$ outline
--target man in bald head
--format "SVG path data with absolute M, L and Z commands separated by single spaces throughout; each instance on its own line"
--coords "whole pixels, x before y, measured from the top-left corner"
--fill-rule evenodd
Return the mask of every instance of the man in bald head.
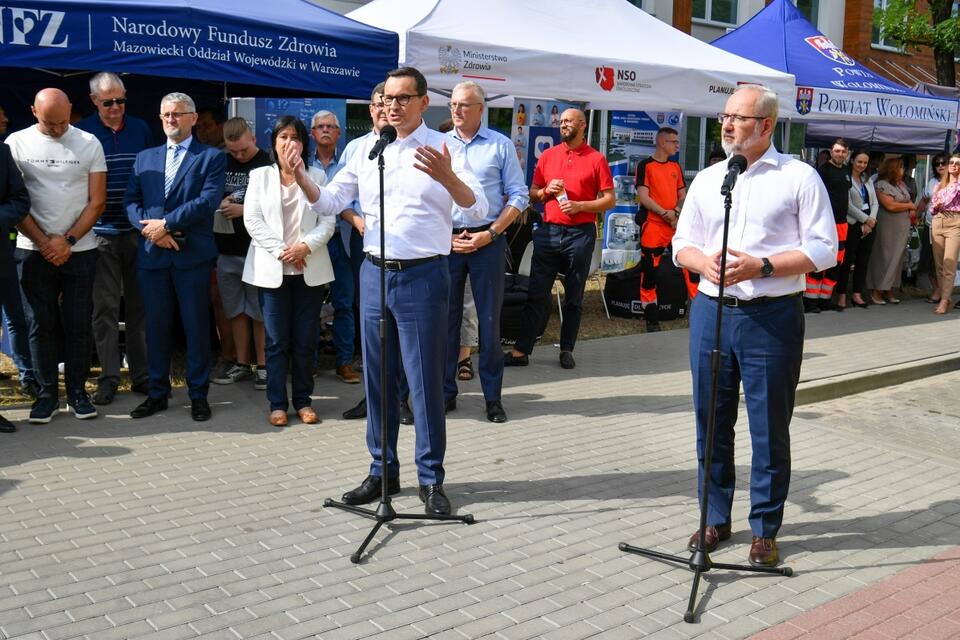
M 546 325 L 552 286 L 558 272 L 564 274 L 564 297 L 560 338 L 560 365 L 567 370 L 575 367 L 573 352 L 580 324 L 583 294 L 596 239 L 598 216 L 615 205 L 614 185 L 609 166 L 603 155 L 588 145 L 585 139 L 586 120 L 582 110 L 568 109 L 561 114 L 560 127 L 561 143 L 544 151 L 539 158 L 529 192 L 531 204 L 544 203 L 543 223 L 533 233 L 533 250 L 528 294 L 520 337 L 512 350 L 504 356 L 504 366 L 526 366 L 535 341 Z
M 22 173 L 31 201 L 30 212 L 18 226 L 16 257 L 21 285 L 28 303 L 26 313 L 30 328 L 30 348 L 37 380 L 40 389 L 29 416 L 30 423 L 48 423 L 59 410 L 58 383 L 58 318 L 62 318 L 65 341 L 63 352 L 67 406 L 78 419 L 94 418 L 97 414 L 83 386 L 89 373 L 92 344 L 92 294 L 97 255 L 95 238 L 90 231 L 104 209 L 106 198 L 106 165 L 102 147 L 97 138 L 70 125 L 71 105 L 68 96 L 58 89 L 48 88 L 37 93 L 32 109 L 37 124 L 9 135 L 7 142 Z

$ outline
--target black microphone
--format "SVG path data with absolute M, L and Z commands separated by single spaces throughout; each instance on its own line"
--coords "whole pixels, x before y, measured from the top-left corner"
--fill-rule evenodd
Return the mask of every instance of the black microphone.
M 721 195 L 726 196 L 732 191 L 739 175 L 747 169 L 747 159 L 742 155 L 738 154 L 731 157 L 728 162 L 728 170 L 723 182 L 721 189 Z
M 372 160 L 381 154 L 387 145 L 395 141 L 397 137 L 397 131 L 395 127 L 391 125 L 385 125 L 381 130 L 379 139 L 371 151 L 368 158 Z

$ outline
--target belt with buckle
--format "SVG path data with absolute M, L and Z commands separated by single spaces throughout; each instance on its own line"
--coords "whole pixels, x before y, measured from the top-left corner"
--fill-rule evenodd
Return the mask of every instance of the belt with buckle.
M 441 255 L 436 255 L 428 257 L 411 259 L 382 259 L 371 254 L 367 254 L 367 259 L 378 267 L 382 267 L 391 271 L 400 271 L 440 259 Z
M 452 228 L 452 235 L 458 235 L 465 231 L 471 233 L 478 233 L 484 231 L 489 230 L 492 223 L 489 223 L 484 225 L 476 227 L 464 227 Z
M 733 296 L 724 295 L 722 299 L 716 296 L 706 296 L 712 300 L 719 301 L 725 306 L 730 307 L 741 307 L 758 305 L 776 302 L 791 298 L 799 297 L 802 294 L 799 292 L 778 296 L 762 296 L 750 299 L 740 299 Z

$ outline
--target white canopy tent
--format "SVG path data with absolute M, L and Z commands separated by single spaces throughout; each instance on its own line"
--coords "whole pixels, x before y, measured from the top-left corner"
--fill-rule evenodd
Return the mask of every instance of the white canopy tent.
M 400 34 L 399 64 L 413 66 L 424 72 L 431 90 L 450 90 L 461 80 L 475 80 L 490 94 L 587 102 L 588 108 L 637 110 L 678 109 L 690 115 L 716 114 L 739 83 L 764 83 L 780 95 L 782 110 L 793 109 L 794 77 L 718 49 L 681 32 L 623 0 L 596 0 L 586 5 L 581 0 L 488 0 L 481 4 L 464 0 L 374 0 L 347 15 L 354 20 Z

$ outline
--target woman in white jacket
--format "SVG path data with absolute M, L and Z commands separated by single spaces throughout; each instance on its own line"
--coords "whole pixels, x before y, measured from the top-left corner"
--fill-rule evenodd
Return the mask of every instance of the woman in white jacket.
M 252 240 L 245 262 L 243 281 L 259 287 L 266 337 L 267 398 L 270 404 L 269 424 L 279 427 L 287 425 L 288 399 L 286 382 L 288 370 L 292 377 L 291 392 L 293 407 L 304 424 L 321 422 L 311 405 L 314 382 L 312 375 L 324 289 L 322 285 L 335 279 L 326 245 L 335 230 L 335 217 L 320 216 L 311 209 L 306 196 L 298 185 L 288 157 L 298 157 L 308 166 L 308 133 L 302 122 L 293 116 L 283 116 L 276 122 L 271 137 L 271 147 L 276 164 L 251 171 L 244 204 L 244 224 Z M 325 183 L 325 173 L 310 167 L 307 174 L 318 186 Z
M 876 225 L 878 209 L 878 201 L 874 186 L 865 174 L 869 161 L 869 154 L 865 151 L 856 151 L 851 158 L 851 187 L 849 191 L 847 222 L 849 227 L 845 247 L 845 256 L 838 275 L 838 281 L 836 289 L 838 293 L 837 306 L 846 307 L 846 292 L 850 269 L 854 268 L 852 302 L 855 307 L 867 308 L 867 303 L 863 297 L 866 291 L 865 279 L 874 237 L 871 234 Z

